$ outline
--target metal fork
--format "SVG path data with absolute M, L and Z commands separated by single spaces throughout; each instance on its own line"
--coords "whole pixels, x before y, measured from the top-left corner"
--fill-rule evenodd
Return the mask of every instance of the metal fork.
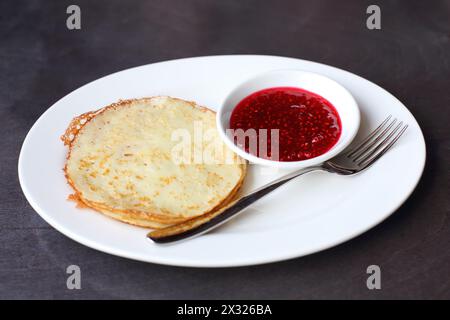
M 325 162 L 318 166 L 310 167 L 297 171 L 291 173 L 279 178 L 236 200 L 229 204 L 224 208 L 206 218 L 189 221 L 167 228 L 150 232 L 147 236 L 156 243 L 171 243 L 195 237 L 210 231 L 218 227 L 236 216 L 253 203 L 288 182 L 306 173 L 317 170 L 322 170 L 343 175 L 350 175 L 358 173 L 368 168 L 393 146 L 409 126 L 401 122 L 397 123 L 397 119 L 392 119 L 391 114 L 382 123 L 357 145 L 350 148 L 332 159 Z

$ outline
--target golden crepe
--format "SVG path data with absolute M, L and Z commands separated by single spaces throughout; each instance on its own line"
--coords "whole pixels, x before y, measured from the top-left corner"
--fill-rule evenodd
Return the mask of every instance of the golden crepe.
M 227 161 L 230 152 L 219 139 L 215 123 L 215 112 L 194 103 L 170 97 L 155 97 L 120 101 L 99 110 L 86 113 L 72 120 L 62 139 L 69 148 L 66 164 L 64 168 L 66 179 L 76 193 L 70 197 L 80 204 L 94 209 L 118 220 L 140 226 L 152 228 L 162 228 L 213 212 L 230 202 L 242 184 L 246 171 L 246 162 L 233 154 L 233 161 Z M 180 149 L 180 137 L 187 133 L 192 139 L 184 147 L 192 147 L 189 154 L 182 153 L 182 161 L 174 159 L 174 152 Z M 209 162 L 206 155 L 200 162 L 195 156 L 209 148 L 216 150 L 223 148 L 226 152 L 209 153 Z M 199 125 L 209 138 L 195 139 Z

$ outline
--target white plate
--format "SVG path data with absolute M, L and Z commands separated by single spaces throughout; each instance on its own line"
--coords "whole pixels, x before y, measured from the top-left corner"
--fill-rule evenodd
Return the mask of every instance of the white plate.
M 310 254 L 339 244 L 364 232 L 381 222 L 398 208 L 409 196 L 420 179 L 425 164 L 425 145 L 422 133 L 415 119 L 403 104 L 379 86 L 348 72 L 329 66 L 293 58 L 248 55 L 244 56 L 217 56 L 182 59 L 137 67 L 110 75 L 81 87 L 58 101 L 39 118 L 26 137 L 19 157 L 19 176 L 22 189 L 33 208 L 52 226 L 69 237 L 87 246 L 112 254 L 142 261 L 181 266 L 212 267 L 242 266 L 278 261 Z M 147 230 L 121 223 L 90 210 L 76 208 L 73 202 L 66 200 L 71 191 L 64 178 L 62 169 L 67 151 L 59 138 L 72 118 L 79 114 L 105 106 L 119 99 L 158 95 L 167 95 L 195 101 L 214 110 L 236 85 L 259 73 L 282 68 L 296 68 L 322 74 L 335 80 L 348 89 L 357 101 L 362 113 L 361 132 L 365 133 L 390 114 L 408 123 L 409 128 L 396 145 L 367 171 L 355 176 L 343 176 L 322 172 L 313 172 L 284 186 L 252 206 L 246 212 L 214 232 L 179 244 L 164 246 L 156 245 L 145 239 Z M 252 165 L 244 189 L 251 190 L 286 172 Z

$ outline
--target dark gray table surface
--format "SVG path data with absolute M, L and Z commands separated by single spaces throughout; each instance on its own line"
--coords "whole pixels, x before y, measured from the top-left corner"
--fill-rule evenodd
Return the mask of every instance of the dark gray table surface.
M 0 1 L 0 298 L 147 298 L 151 299 L 196 298 L 268 298 L 281 299 L 344 298 L 354 299 L 405 298 L 450 299 L 450 206 L 449 199 L 450 123 L 450 1 L 372 1 L 381 7 L 381 30 L 367 30 L 366 25 L 366 8 L 372 2 L 360 1 L 152 1 Z M 17 160 L 24 137 L 37 118 L 53 103 L 76 88 L 100 77 L 129 67 L 182 57 L 240 53 L 280 55 L 316 61 L 348 70 L 379 84 L 400 99 L 413 113 L 423 130 L 427 145 L 427 162 L 424 174 L 416 190 L 403 206 L 383 223 L 357 238 L 329 250 L 293 260 L 259 266 L 224 269 L 202 269 L 173 267 L 137 262 L 105 254 L 78 244 L 52 228 L 35 213 L 22 194 L 17 175 Z M 66 28 L 66 7 L 75 3 L 81 7 L 82 30 L 70 31 Z M 380 265 L 382 274 L 382 290 L 368 290 L 366 286 L 366 267 L 373 264 Z M 82 290 L 66 289 L 66 266 L 78 264 L 82 271 Z

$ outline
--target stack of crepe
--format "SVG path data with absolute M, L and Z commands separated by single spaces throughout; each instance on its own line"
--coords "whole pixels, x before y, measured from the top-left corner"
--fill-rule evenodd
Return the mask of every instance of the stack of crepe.
M 175 225 L 216 212 L 232 201 L 242 184 L 246 171 L 245 161 L 233 154 L 233 160 L 229 162 L 229 152 L 216 152 L 209 161 L 195 159 L 195 151 L 227 149 L 220 140 L 216 129 L 214 112 L 191 102 L 169 97 L 155 97 L 120 101 L 96 111 L 86 113 L 73 119 L 62 138 L 68 149 L 67 159 L 64 169 L 66 179 L 75 192 L 70 197 L 81 205 L 95 210 L 120 221 L 144 227 L 157 229 Z M 183 135 L 189 138 L 184 146 L 190 148 L 181 150 L 183 156 L 182 161 L 173 157 L 180 148 L 180 139 Z M 200 126 L 203 133 L 208 132 L 208 139 L 195 139 L 196 127 Z

